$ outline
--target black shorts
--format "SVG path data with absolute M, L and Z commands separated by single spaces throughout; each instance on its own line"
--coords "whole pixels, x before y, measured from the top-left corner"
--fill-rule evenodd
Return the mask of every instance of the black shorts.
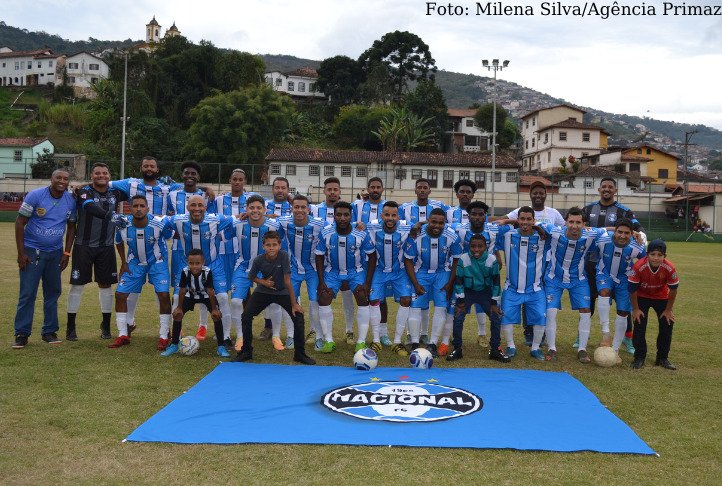
M 70 285 L 84 285 L 90 283 L 94 273 L 95 281 L 99 284 L 108 285 L 117 283 L 117 267 L 114 247 L 91 247 L 76 245 L 73 247 Z
M 185 297 L 183 303 L 183 312 L 186 313 L 190 311 L 194 310 L 195 306 L 199 304 L 205 305 L 206 309 L 211 313 L 211 306 L 210 299 L 208 297 L 198 300 L 191 298 Z

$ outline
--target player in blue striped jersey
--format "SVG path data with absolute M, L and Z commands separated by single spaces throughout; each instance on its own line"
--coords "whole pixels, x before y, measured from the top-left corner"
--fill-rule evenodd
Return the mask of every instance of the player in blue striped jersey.
M 369 325 L 369 305 L 368 294 L 376 264 L 376 256 L 375 249 L 371 244 L 369 235 L 366 231 L 354 230 L 351 224 L 352 208 L 348 202 L 340 201 L 335 204 L 334 225 L 323 229 L 316 250 L 316 265 L 319 282 L 318 300 L 319 304 L 319 317 L 325 342 L 320 352 L 333 352 L 336 346 L 332 336 L 333 322 L 333 315 L 330 305 L 343 282 L 347 282 L 355 297 L 358 307 L 357 323 L 358 331 L 356 350 L 364 348 Z M 368 262 L 366 266 L 366 255 L 368 255 Z
M 628 285 L 628 273 L 636 260 L 646 255 L 644 247 L 633 238 L 634 224 L 631 220 L 625 218 L 617 221 L 614 232 L 609 232 L 606 237 L 599 240 L 598 245 L 600 258 L 597 265 L 596 282 L 599 295 L 597 305 L 600 321 L 602 326 L 603 342 L 609 342 L 609 328 L 611 297 L 615 300 L 617 315 L 615 319 L 615 330 L 612 345 L 613 350 L 617 352 L 624 338 L 627 327 L 627 317 L 632 309 Z
M 465 223 L 469 222 L 468 207 L 474 197 L 475 193 L 477 189 L 477 185 L 472 181 L 467 179 L 458 180 L 454 185 L 454 190 L 458 200 L 458 206 L 450 207 L 447 211 L 447 223 L 454 224 Z M 493 247 L 489 247 L 490 251 Z
M 119 335 L 109 347 L 116 348 L 130 344 L 130 335 L 135 326 L 129 328 L 127 318 L 127 300 L 130 293 L 138 294 L 147 280 L 152 284 L 158 297 L 160 313 L 160 335 L 166 339 L 170 330 L 171 308 L 169 291 L 170 279 L 167 261 L 167 248 L 165 240 L 172 236 L 173 230 L 163 219 L 150 215 L 147 201 L 143 195 L 136 195 L 131 198 L 131 209 L 132 217 L 128 226 L 116 230 L 115 241 L 121 262 L 119 273 L 120 278 L 115 297 L 116 322 Z M 127 258 L 125 251 L 127 245 Z
M 548 345 L 547 359 L 552 360 L 556 359 L 556 321 L 557 313 L 561 308 L 561 297 L 564 289 L 568 289 L 572 309 L 579 311 L 579 350 L 577 355 L 580 362 L 588 364 L 591 360 L 586 350 L 591 326 L 590 293 L 584 265 L 588 252 L 594 248 L 601 237 L 606 234 L 605 230 L 596 228 L 585 228 L 582 211 L 579 207 L 573 207 L 566 213 L 566 226 L 541 225 L 547 235 L 545 247 L 549 252 L 548 268 L 545 273 L 545 289 L 547 297 L 546 330 Z
M 430 340 L 427 347 L 433 354 L 438 356 L 436 344 L 446 324 L 446 317 L 455 278 L 455 271 L 458 258 L 463 252 L 459 236 L 445 222 L 447 217 L 443 208 L 434 208 L 429 215 L 428 223 L 414 240 L 408 239 L 404 248 L 405 268 L 415 292 L 412 296 L 412 302 L 408 322 L 413 347 L 418 347 L 421 329 L 421 310 L 429 307 L 430 300 L 434 302 L 434 310 Z
M 356 223 L 360 222 L 368 225 L 370 221 L 380 220 L 382 211 L 385 201 L 382 197 L 383 191 L 383 183 L 380 177 L 373 177 L 368 180 L 367 185 L 368 200 L 360 199 L 353 201 L 353 214 L 352 221 Z
M 315 252 L 321 232 L 326 225 L 324 221 L 309 217 L 309 199 L 303 195 L 296 195 L 293 199 L 293 216 L 285 216 L 278 219 L 283 246 L 290 253 L 291 267 L 291 281 L 296 296 L 300 298 L 300 290 L 302 282 L 306 281 L 306 288 L 309 299 L 309 308 L 310 330 L 306 340 L 307 344 L 317 344 L 319 349 L 323 344 L 322 331 L 319 326 L 318 311 L 318 275 L 316 271 Z
M 179 184 L 165 185 L 158 180 L 159 172 L 157 161 L 154 157 L 146 156 L 141 160 L 141 167 L 142 179 L 134 178 L 128 178 L 121 180 L 110 182 L 110 187 L 119 190 L 125 194 L 129 201 L 133 197 L 137 195 L 143 195 L 147 200 L 150 214 L 162 217 L 168 214 L 168 195 L 171 189 L 178 189 L 183 186 Z
M 234 238 L 238 241 L 238 253 L 233 275 L 231 290 L 231 313 L 237 337 L 236 346 L 237 352 L 242 346 L 242 339 L 241 316 L 243 312 L 243 301 L 247 299 L 249 290 L 253 283 L 248 277 L 248 272 L 255 257 L 264 253 L 263 246 L 263 236 L 267 231 L 279 231 L 279 222 L 266 216 L 265 199 L 259 195 L 253 195 L 246 200 L 246 209 L 247 219 L 235 221 L 233 229 Z M 273 345 L 278 350 L 285 349 L 280 341 L 279 330 L 274 329 Z M 278 325 L 280 329 L 280 314 L 278 314 Z
M 292 211 L 292 205 L 288 200 L 290 185 L 288 180 L 284 177 L 277 177 L 273 180 L 272 187 L 272 191 L 273 197 L 265 201 L 267 213 L 269 216 L 274 218 L 291 215 Z
M 522 319 L 522 312 L 526 312 L 527 319 L 533 329 L 531 356 L 542 361 L 546 358 L 540 348 L 546 324 L 546 297 L 543 281 L 545 258 L 545 243 L 542 236 L 534 229 L 535 219 L 534 209 L 528 206 L 522 206 L 517 213 L 518 229 L 508 225 L 498 227 L 497 249 L 503 250 L 507 270 L 502 301 L 502 313 L 501 326 L 508 344 L 507 355 L 516 355 L 516 350 L 513 341 L 513 325 L 519 324 Z M 492 335 L 492 349 L 495 346 Z
M 415 193 L 418 198 L 414 201 L 404 203 L 400 209 L 400 219 L 401 219 L 412 225 L 421 222 L 426 222 L 431 212 L 435 208 L 441 208 L 444 212 L 445 217 L 449 206 L 437 200 L 429 199 L 431 189 L 428 179 L 421 178 L 415 181 Z
M 408 238 L 411 227 L 404 222 L 400 222 L 398 214 L 399 205 L 394 201 L 387 201 L 383 206 L 381 216 L 381 223 L 371 223 L 368 227 L 371 243 L 376 250 L 377 260 L 375 271 L 372 278 L 370 294 L 370 323 L 372 331 L 372 348 L 379 353 L 381 346 L 381 323 L 382 319 L 381 304 L 389 296 L 393 296 L 399 303 L 392 351 L 401 356 L 407 356 L 408 352 L 401 344 L 401 338 L 407 322 L 410 308 L 412 291 L 404 263 L 404 247 Z

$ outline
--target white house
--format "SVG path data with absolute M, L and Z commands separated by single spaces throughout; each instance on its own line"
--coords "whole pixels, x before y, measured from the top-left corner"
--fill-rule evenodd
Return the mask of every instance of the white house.
M 48 48 L 26 51 L 12 51 L 10 48 L 4 47 L 0 49 L 0 86 L 28 86 L 51 85 L 55 84 L 56 80 L 56 73 L 58 57 Z
M 466 152 L 478 152 L 490 149 L 490 142 L 491 134 L 487 132 L 483 132 L 476 123 L 474 119 L 477 110 L 469 109 L 454 109 L 450 108 L 447 112 L 449 125 L 449 129 L 446 131 L 444 144 L 445 152 L 451 153 Z
M 583 123 L 584 111 L 569 105 L 559 105 L 549 108 L 536 110 L 523 116 L 521 128 L 523 154 L 522 159 L 522 170 L 549 173 L 557 172 L 561 167 L 559 161 L 562 157 L 582 158 L 600 153 L 607 145 L 608 133 L 601 127 L 594 125 Z
M 31 164 L 36 162 L 38 155 L 44 154 L 44 149 L 48 149 L 49 153 L 54 153 L 54 145 L 47 137 L 43 138 L 18 137 L 16 138 L 0 138 L 0 178 L 29 178 L 31 173 Z
M 648 177 L 648 163 L 654 159 L 639 155 L 627 153 L 622 150 L 615 150 L 615 151 L 603 153 L 591 156 L 587 159 L 582 159 L 583 165 L 587 160 L 590 165 L 608 168 L 619 169 L 623 170 L 625 174 L 636 174 L 642 177 Z
M 102 59 L 88 52 L 79 52 L 65 58 L 65 76 L 67 76 L 67 85 L 73 87 L 76 96 L 81 96 L 92 97 L 93 92 L 92 86 L 101 80 L 109 78 L 109 67 Z
M 563 176 L 559 179 L 559 189 L 558 193 L 562 195 L 577 194 L 583 194 L 588 196 L 587 200 L 598 199 L 598 188 L 603 178 L 611 178 L 615 180 L 618 192 L 618 195 L 629 195 L 633 194 L 635 190 L 639 189 L 639 183 L 632 177 L 626 174 L 619 173 L 602 167 L 588 167 L 574 174 Z
M 316 83 L 318 75 L 315 69 L 309 67 L 306 67 L 283 73 L 279 71 L 274 71 L 265 73 L 265 81 L 277 91 L 285 93 L 293 97 L 309 99 L 325 99 L 326 95 L 316 89 Z

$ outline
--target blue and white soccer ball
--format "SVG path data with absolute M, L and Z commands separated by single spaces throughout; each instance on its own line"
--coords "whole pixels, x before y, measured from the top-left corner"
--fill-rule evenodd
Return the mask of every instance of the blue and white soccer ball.
M 188 356 L 195 354 L 198 350 L 200 346 L 199 341 L 193 336 L 187 336 L 179 339 L 179 350 L 181 354 Z
M 433 364 L 433 357 L 430 351 L 426 349 L 422 348 L 418 348 L 411 352 L 409 356 L 409 360 L 411 367 L 415 368 L 424 369 L 428 369 L 432 368 Z
M 368 348 L 364 348 L 359 350 L 355 353 L 353 358 L 354 366 L 357 370 L 361 370 L 366 371 L 372 370 L 376 368 L 378 363 L 378 357 L 376 352 L 372 349 Z

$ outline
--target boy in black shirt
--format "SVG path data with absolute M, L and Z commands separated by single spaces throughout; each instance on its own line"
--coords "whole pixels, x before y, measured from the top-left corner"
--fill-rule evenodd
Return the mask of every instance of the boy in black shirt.
M 262 312 L 265 308 L 274 303 L 279 305 L 293 318 L 294 326 L 294 361 L 304 364 L 312 365 L 316 362 L 305 353 L 305 337 L 303 310 L 297 301 L 290 279 L 290 258 L 288 252 L 281 250 L 281 239 L 279 233 L 275 231 L 269 231 L 263 235 L 263 246 L 265 253 L 256 257 L 252 262 L 248 277 L 257 285 L 245 306 L 241 319 L 244 339 L 243 346 L 234 360 L 240 362 L 252 360 L 252 324 L 253 318 Z

